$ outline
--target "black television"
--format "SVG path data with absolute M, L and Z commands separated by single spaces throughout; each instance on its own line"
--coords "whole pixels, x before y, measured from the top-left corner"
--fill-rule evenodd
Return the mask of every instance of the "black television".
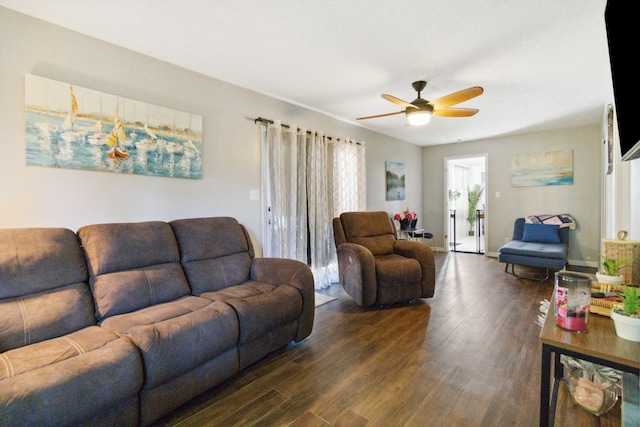
M 631 3 L 621 0 L 608 0 L 605 9 L 605 21 L 614 93 L 615 115 L 617 120 L 618 136 L 621 153 L 621 160 L 625 161 L 640 158 L 640 123 L 634 115 L 640 114 L 640 108 L 638 107 L 639 91 L 640 84 L 634 79 L 635 75 L 624 62 L 629 61 L 631 53 L 627 47 L 629 42 L 629 28 L 623 19 L 627 19 L 635 14 L 631 9 Z

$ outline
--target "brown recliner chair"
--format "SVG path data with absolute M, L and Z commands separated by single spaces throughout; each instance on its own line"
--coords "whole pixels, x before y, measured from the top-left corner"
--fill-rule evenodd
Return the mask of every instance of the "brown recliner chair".
M 432 297 L 435 289 L 435 264 L 433 252 L 427 245 L 413 241 L 397 240 L 395 225 L 386 212 L 347 212 L 333 219 L 334 238 L 337 251 L 340 282 L 348 294 L 361 306 L 380 305 Z

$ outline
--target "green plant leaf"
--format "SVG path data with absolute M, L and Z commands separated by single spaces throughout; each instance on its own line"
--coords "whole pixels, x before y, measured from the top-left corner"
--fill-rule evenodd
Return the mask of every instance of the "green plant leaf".
M 471 229 L 473 229 L 474 224 L 476 219 L 476 211 L 477 205 L 479 201 L 484 190 L 485 189 L 478 184 L 477 184 L 471 189 L 467 188 L 468 192 L 468 211 L 467 220 Z
M 625 290 L 624 294 L 621 298 L 625 314 L 630 315 L 635 313 L 640 310 L 640 288 L 628 286 L 625 286 Z
M 619 260 L 612 258 L 608 258 L 604 256 L 601 252 L 599 255 L 602 260 L 602 268 L 604 273 L 611 276 L 616 276 L 620 275 L 620 269 L 627 265 L 627 259 L 623 258 Z

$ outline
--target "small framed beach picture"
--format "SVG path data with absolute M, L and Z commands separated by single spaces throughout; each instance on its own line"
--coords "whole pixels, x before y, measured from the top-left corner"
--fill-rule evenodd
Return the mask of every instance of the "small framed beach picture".
M 385 162 L 386 178 L 386 201 L 399 200 L 405 200 L 405 167 L 404 163 L 400 163 L 387 161 Z
M 26 165 L 122 173 L 198 179 L 202 176 L 202 116 L 175 110 L 98 91 L 67 83 L 27 74 L 25 78 Z

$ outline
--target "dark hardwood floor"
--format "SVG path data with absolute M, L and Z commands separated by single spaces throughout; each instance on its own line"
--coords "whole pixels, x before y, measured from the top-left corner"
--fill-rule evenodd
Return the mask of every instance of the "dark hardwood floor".
M 518 279 L 507 273 L 497 259 L 474 254 L 457 253 L 441 254 L 436 258 L 437 286 L 434 298 L 389 307 L 361 308 L 337 285 L 322 292 L 336 296 L 337 300 L 317 308 L 314 329 L 310 337 L 300 343 L 287 346 L 157 422 L 157 426 L 537 426 L 538 420 L 541 346 L 539 342 L 540 327 L 535 323 L 541 300 L 550 298 L 553 288 L 553 277 L 544 282 Z

